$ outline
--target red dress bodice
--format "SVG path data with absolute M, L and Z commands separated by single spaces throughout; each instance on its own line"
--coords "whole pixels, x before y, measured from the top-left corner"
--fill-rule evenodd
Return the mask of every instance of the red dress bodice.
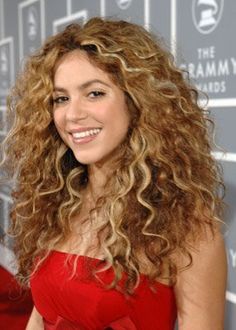
M 141 275 L 140 282 L 133 295 L 127 296 L 115 289 L 108 289 L 103 285 L 111 283 L 114 273 L 112 267 L 97 274 L 98 279 L 91 273 L 91 268 L 97 267 L 101 264 L 100 260 L 84 256 L 79 256 L 76 265 L 76 275 L 72 276 L 73 261 L 76 255 L 70 255 L 69 260 L 67 253 L 56 251 L 52 251 L 31 279 L 31 287 L 34 303 L 36 308 L 43 318 L 46 330 L 70 330 L 74 329 L 81 330 L 98 330 L 109 329 L 120 330 L 124 329 L 129 330 L 173 330 L 176 317 L 176 308 L 173 288 L 164 284 L 157 282 L 154 285 L 154 290 L 150 286 L 148 279 L 145 275 Z

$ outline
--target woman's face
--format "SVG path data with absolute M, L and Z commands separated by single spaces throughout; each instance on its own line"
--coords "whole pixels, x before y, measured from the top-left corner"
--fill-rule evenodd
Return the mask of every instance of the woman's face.
M 103 163 L 107 161 L 114 155 L 115 149 L 119 146 L 126 136 L 129 124 L 129 116 L 124 93 L 119 87 L 114 84 L 106 73 L 91 63 L 82 51 L 76 50 L 64 56 L 56 69 L 54 79 L 53 106 L 54 122 L 58 132 L 64 142 L 73 152 L 76 159 L 83 164 L 90 164 Z

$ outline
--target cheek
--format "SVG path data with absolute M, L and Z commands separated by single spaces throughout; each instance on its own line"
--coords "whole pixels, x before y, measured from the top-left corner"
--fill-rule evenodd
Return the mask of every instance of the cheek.
M 53 115 L 53 120 L 55 125 L 58 131 L 59 130 L 63 128 L 63 117 L 62 113 L 60 113 L 57 111 L 55 111 Z
M 119 125 L 121 130 L 124 132 L 127 132 L 128 129 L 130 124 L 130 117 L 127 109 L 126 108 L 121 110 L 123 111 L 120 114 L 119 119 L 118 117 L 119 121 L 120 125 Z
M 64 121 L 63 116 L 60 115 L 62 114 L 54 114 L 53 117 L 54 124 L 57 131 L 59 135 L 64 142 L 66 145 L 67 143 L 67 138 L 65 132 Z
M 126 104 L 122 102 L 117 102 L 116 106 L 114 108 L 114 103 L 112 104 L 111 105 L 103 114 L 104 121 L 116 130 L 118 129 L 121 130 L 127 130 L 128 127 L 130 123 L 130 117 L 128 109 Z M 102 112 L 103 111 L 99 112 L 102 113 Z
M 110 127 L 110 131 L 109 133 L 115 138 L 116 142 L 122 142 L 122 140 L 124 140 L 127 135 L 129 126 L 129 117 L 125 114 L 119 114 L 119 116 L 113 116 L 111 120 L 112 120 L 112 124 Z

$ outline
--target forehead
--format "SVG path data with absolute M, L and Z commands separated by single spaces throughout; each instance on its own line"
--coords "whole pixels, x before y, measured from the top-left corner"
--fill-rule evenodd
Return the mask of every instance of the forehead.
M 79 71 L 78 70 L 82 72 L 85 71 L 89 73 L 90 72 L 96 72 L 99 74 L 103 74 L 107 75 L 107 73 L 103 70 L 94 62 L 93 62 L 85 52 L 81 50 L 74 50 L 62 56 L 58 61 L 55 66 L 54 75 L 58 75 L 59 72 L 67 70 L 76 71 L 74 70 Z
M 82 83 L 87 80 L 97 79 L 102 80 L 110 85 L 120 88 L 117 78 L 112 75 L 113 74 L 108 73 L 103 69 L 99 67 L 99 64 L 95 63 L 95 61 L 90 58 L 85 51 L 76 49 L 62 56 L 55 66 L 54 75 L 54 84 L 68 83 L 72 83 L 76 81 L 78 83 Z

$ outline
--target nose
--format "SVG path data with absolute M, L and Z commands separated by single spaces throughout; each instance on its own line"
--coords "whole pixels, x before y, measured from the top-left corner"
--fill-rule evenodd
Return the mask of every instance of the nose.
M 76 99 L 71 99 L 69 103 L 68 104 L 66 111 L 66 117 L 68 121 L 73 121 L 73 122 L 82 120 L 83 119 L 87 118 L 88 115 L 86 110 L 81 101 L 79 98 L 74 98 Z

